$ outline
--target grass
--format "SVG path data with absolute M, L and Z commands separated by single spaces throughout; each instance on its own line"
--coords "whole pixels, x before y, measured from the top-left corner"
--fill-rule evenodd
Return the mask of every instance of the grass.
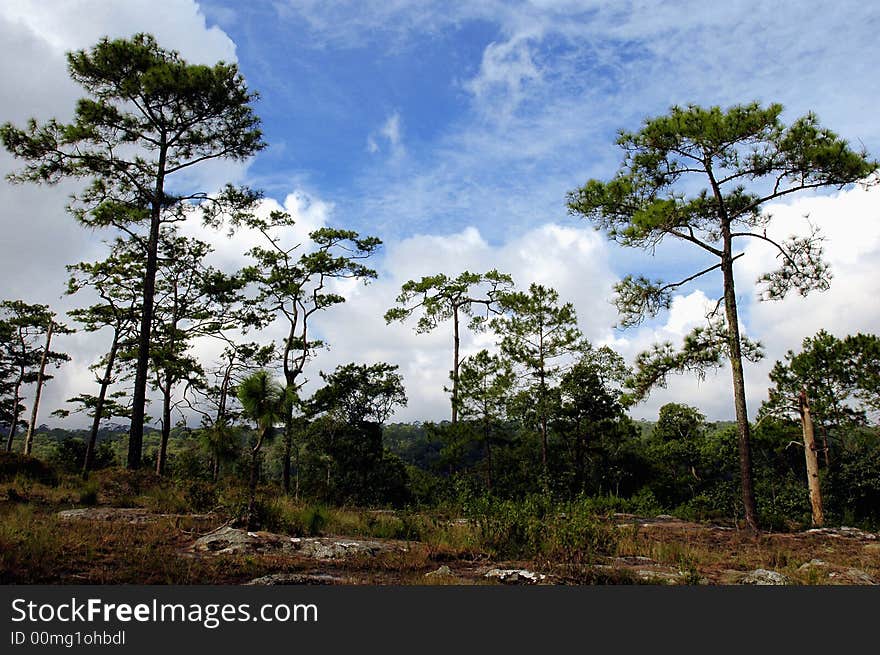
M 25 471 L 4 470 L 0 476 L 0 584 L 64 583 L 139 584 L 236 584 L 270 573 L 328 571 L 364 583 L 428 584 L 481 583 L 486 567 L 525 568 L 555 575 L 560 581 L 578 584 L 633 584 L 646 582 L 627 567 L 606 565 L 614 557 L 647 557 L 657 566 L 681 573 L 684 583 L 723 582 L 731 569 L 747 572 L 761 567 L 777 571 L 802 584 L 828 584 L 828 573 L 858 569 L 880 579 L 880 550 L 850 539 L 769 533 L 753 536 L 745 532 L 688 523 L 666 525 L 615 524 L 605 500 L 553 504 L 537 496 L 515 503 L 483 499 L 465 508 L 465 517 L 439 512 L 388 511 L 349 507 L 329 507 L 278 495 L 274 486 L 261 489 L 259 506 L 264 529 L 294 536 L 332 536 L 407 541 L 407 549 L 343 562 L 319 562 L 265 555 L 192 557 L 183 551 L 197 536 L 240 516 L 247 500 L 246 489 L 236 485 L 169 481 L 148 472 L 98 471 L 85 481 L 76 475 L 55 474 L 30 463 Z M 90 522 L 58 519 L 58 510 L 94 505 L 113 507 L 140 507 L 162 516 L 137 524 L 115 521 Z M 423 576 L 447 563 L 460 577 Z M 800 567 L 816 557 L 828 562 L 826 568 Z

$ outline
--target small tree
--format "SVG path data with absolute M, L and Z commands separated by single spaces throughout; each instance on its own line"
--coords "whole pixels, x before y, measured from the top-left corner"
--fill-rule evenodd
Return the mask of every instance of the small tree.
M 109 327 L 112 333 L 109 350 L 93 367 L 99 387 L 97 396 L 82 394 L 67 401 L 79 404 L 83 410 L 92 411 L 92 425 L 86 446 L 83 468 L 84 476 L 92 468 L 100 422 L 116 416 L 130 416 L 130 407 L 122 406 L 118 401 L 125 393 L 117 393 L 114 399 L 107 399 L 108 388 L 114 383 L 120 349 L 130 348 L 136 336 L 136 326 L 142 297 L 141 282 L 143 275 L 142 261 L 139 250 L 129 242 L 119 239 L 114 242 L 110 255 L 104 260 L 92 263 L 84 262 L 67 267 L 71 275 L 66 293 L 70 295 L 78 293 L 84 289 L 92 289 L 99 295 L 100 301 L 88 307 L 69 311 L 68 315 L 80 324 L 86 332 L 97 332 Z M 67 412 L 62 410 L 55 415 L 66 416 Z M 99 375 L 97 371 L 103 369 L 103 374 Z
M 255 263 L 248 270 L 248 280 L 257 287 L 248 324 L 264 327 L 279 317 L 286 323 L 287 335 L 277 349 L 280 356 L 290 405 L 285 414 L 284 452 L 282 466 L 282 485 L 287 493 L 290 489 L 290 462 L 293 444 L 295 401 L 301 383 L 300 378 L 307 363 L 322 342 L 313 337 L 311 330 L 314 316 L 346 301 L 344 297 L 333 289 L 334 282 L 347 279 L 361 280 L 365 283 L 377 276 L 376 272 L 361 262 L 374 254 L 382 243 L 377 237 L 362 237 L 354 231 L 330 228 L 322 228 L 311 233 L 305 249 L 300 243 L 288 248 L 282 241 L 283 232 L 294 225 L 295 219 L 286 213 L 274 212 L 266 219 L 250 216 L 242 218 L 241 223 L 260 232 L 265 240 L 265 245 L 252 248 L 248 253 Z
M 33 305 L 17 300 L 0 302 L 0 334 L 4 339 L 2 346 L 3 369 L 5 376 L 4 385 L 7 389 L 9 407 L 6 411 L 9 422 L 6 444 L 6 452 L 11 452 L 21 415 L 25 408 L 22 404 L 22 385 L 36 383 L 36 391 L 30 421 L 26 424 L 27 430 L 24 447 L 25 454 L 30 453 L 43 382 L 52 378 L 44 372 L 49 363 L 57 367 L 70 358 L 67 354 L 50 350 L 52 333 L 69 333 L 69 329 L 55 321 L 55 317 L 47 305 Z
M 507 416 L 507 408 L 515 382 L 515 376 L 510 364 L 497 355 L 491 355 L 484 349 L 462 361 L 460 376 L 460 388 L 458 396 L 459 414 L 463 421 L 473 421 L 478 427 L 477 433 L 484 449 L 486 460 L 486 488 L 491 493 L 493 485 L 493 433 L 497 425 Z
M 453 367 L 451 372 L 452 386 L 452 422 L 456 423 L 458 419 L 458 400 L 460 357 L 460 323 L 462 315 L 468 317 L 468 328 L 477 332 L 484 328 L 487 316 L 500 313 L 499 298 L 513 287 L 513 282 L 510 276 L 494 269 L 484 274 L 477 274 L 466 271 L 454 279 L 442 274 L 424 277 L 419 280 L 410 280 L 402 286 L 400 295 L 395 299 L 399 306 L 389 309 L 384 316 L 386 322 L 404 321 L 417 312 L 422 311 L 415 328 L 418 333 L 432 332 L 441 322 L 453 319 Z M 482 306 L 486 316 L 475 315 L 475 306 Z
M 397 372 L 398 366 L 385 363 L 367 365 L 349 364 L 339 366 L 330 374 L 320 373 L 326 385 L 314 393 L 310 406 L 311 412 L 327 412 L 339 419 L 355 425 L 368 421 L 383 424 L 392 414 L 396 406 L 406 406 L 407 400 L 402 378 Z
M 653 384 L 663 384 L 667 373 L 704 369 L 707 359 L 711 364 L 726 359 L 731 365 L 740 465 L 740 481 L 747 525 L 759 529 L 753 484 L 750 432 L 743 375 L 744 348 L 741 337 L 734 279 L 734 263 L 743 253 L 734 253 L 734 244 L 750 238 L 765 242 L 777 251 L 781 266 L 763 277 L 765 299 L 779 299 L 794 289 L 803 295 L 829 287 L 829 270 L 822 260 L 821 237 L 814 229 L 809 235 L 778 241 L 768 236 L 766 228 L 772 217 L 762 209 L 766 203 L 804 190 L 843 186 L 864 179 L 878 168 L 864 153 L 855 152 L 834 133 L 822 127 L 812 113 L 785 127 L 780 120 L 782 105 L 763 107 L 756 103 L 723 110 L 718 107 L 673 107 L 668 115 L 646 120 L 639 132 L 621 132 L 617 142 L 625 152 L 623 166 L 609 182 L 591 180 L 567 196 L 570 213 L 590 220 L 621 245 L 652 250 L 669 237 L 696 247 L 716 262 L 671 284 L 628 275 L 616 287 L 622 326 L 631 326 L 670 307 L 674 290 L 715 271 L 720 271 L 724 320 L 714 322 L 702 336 L 703 348 L 674 353 L 670 344 L 641 357 L 636 368 L 648 373 L 642 376 L 634 398 L 643 398 Z
M 548 471 L 548 424 L 551 406 L 551 388 L 563 370 L 563 360 L 576 351 L 582 335 L 578 328 L 575 310 L 571 303 L 559 304 L 558 293 L 554 289 L 532 283 L 528 292 L 517 292 L 505 294 L 502 299 L 505 314 L 492 320 L 491 325 L 501 337 L 501 352 L 524 369 L 526 374 L 534 381 L 533 391 L 542 441 L 542 467 L 546 486 Z
M 826 466 L 830 463 L 829 446 L 829 431 L 842 441 L 844 433 L 848 428 L 868 424 L 867 410 L 877 407 L 876 400 L 880 395 L 880 387 L 877 383 L 880 366 L 880 339 L 875 335 L 856 334 L 841 340 L 823 330 L 812 337 L 804 339 L 801 353 L 787 352 L 785 362 L 777 361 L 769 376 L 774 385 L 769 391 L 769 398 L 761 407 L 759 416 L 797 417 L 801 424 L 804 441 L 806 472 L 812 510 L 812 525 L 819 527 L 825 522 L 819 474 L 818 451 L 823 452 Z M 819 427 L 823 443 L 822 448 L 817 447 L 815 426 Z
M 361 365 L 352 363 L 337 367 L 332 374 L 321 374 L 326 384 L 305 404 L 308 418 L 313 419 L 307 430 L 310 447 L 306 452 L 306 459 L 311 463 L 312 479 L 317 484 L 317 477 L 324 478 L 315 488 L 323 488 L 325 497 L 336 502 L 364 504 L 398 502 L 406 492 L 402 487 L 398 461 L 383 449 L 382 425 L 398 406 L 404 406 L 407 401 L 401 376 L 396 372 L 397 367 L 384 363 Z M 318 471 L 324 472 L 319 476 L 313 475 Z
M 238 327 L 237 320 L 241 312 L 235 311 L 243 300 L 242 290 L 245 284 L 244 278 L 237 274 L 227 275 L 205 264 L 205 259 L 212 249 L 203 241 L 179 235 L 176 231 L 168 230 L 162 236 L 156 290 L 156 305 L 151 353 L 151 366 L 154 376 L 154 385 L 162 393 L 162 412 L 160 441 L 155 471 L 162 476 L 166 464 L 168 439 L 170 435 L 172 411 L 183 404 L 191 404 L 187 394 L 192 388 L 204 386 L 204 371 L 190 349 L 194 338 L 205 336 L 220 337 L 224 330 Z M 174 396 L 180 385 L 185 385 L 181 396 Z
M 264 441 L 274 425 L 283 420 L 285 409 L 289 402 L 284 387 L 273 380 L 267 371 L 262 370 L 254 373 L 243 380 L 239 386 L 237 395 L 243 409 L 243 414 L 255 423 L 256 431 L 251 447 L 251 453 L 249 487 L 249 500 L 246 518 L 248 531 L 257 529 L 256 502 L 256 490 L 259 477 L 260 454 Z
M 252 191 L 230 187 L 218 195 L 192 188 L 187 173 L 199 164 L 218 159 L 244 160 L 264 148 L 258 120 L 250 105 L 258 96 L 249 91 L 236 66 L 221 62 L 212 67 L 188 64 L 177 52 L 163 50 L 149 34 L 139 34 L 129 39 L 103 39 L 91 49 L 67 54 L 69 75 L 89 94 L 77 102 L 73 124 L 65 125 L 53 120 L 41 125 L 32 119 L 24 130 L 7 123 L 0 128 L 3 145 L 15 156 L 28 161 L 26 167 L 9 179 L 54 184 L 68 177 L 88 180 L 86 188 L 75 196 L 69 208 L 78 221 L 89 227 L 117 227 L 143 245 L 145 269 L 127 465 L 130 469 L 141 466 L 144 418 L 161 225 L 185 220 L 195 207 L 200 205 L 205 221 L 214 222 L 226 212 L 235 215 L 251 210 L 259 196 Z
M 221 463 L 233 459 L 239 448 L 239 441 L 234 424 L 240 413 L 234 405 L 239 383 L 247 375 L 270 364 L 276 357 L 274 345 L 262 346 L 254 342 L 239 343 L 227 338 L 227 344 L 217 365 L 208 371 L 209 379 L 213 379 L 213 383 L 207 383 L 194 389 L 201 396 L 195 404 L 191 403 L 189 407 L 202 416 L 202 428 L 200 432 L 200 443 L 210 456 L 212 477 L 215 482 L 219 478 Z
M 35 390 L 30 421 L 29 421 L 25 438 L 24 454 L 30 455 L 33 445 L 33 438 L 37 425 L 37 421 L 43 387 L 46 381 L 53 377 L 46 374 L 46 367 L 51 361 L 58 368 L 62 362 L 71 360 L 68 354 L 51 351 L 52 338 L 54 334 L 69 334 L 74 331 L 55 320 L 54 314 L 50 314 L 45 329 L 45 343 L 40 356 L 40 361 L 35 381 Z
M 573 491 L 583 494 L 587 489 L 587 461 L 590 451 L 598 451 L 601 436 L 617 431 L 615 424 L 624 416 L 620 387 L 628 372 L 622 357 L 606 345 L 595 349 L 585 338 L 578 344 L 575 363 L 561 376 L 558 391 L 558 407 L 554 409 L 554 418 L 561 431 L 569 436 L 574 473 Z

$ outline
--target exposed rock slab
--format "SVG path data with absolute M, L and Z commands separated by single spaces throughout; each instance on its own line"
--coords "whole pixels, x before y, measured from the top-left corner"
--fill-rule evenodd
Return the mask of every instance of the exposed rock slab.
M 828 528 L 828 527 L 808 529 L 805 534 L 820 536 L 824 536 L 839 537 L 873 541 L 878 540 L 878 535 L 873 533 L 868 532 L 852 527 L 843 526 L 836 528 Z
M 607 573 L 618 571 L 625 571 L 638 580 L 653 584 L 669 584 L 674 585 L 687 583 L 686 574 L 676 568 L 662 565 L 650 558 L 642 556 L 624 556 L 611 558 L 608 564 L 593 566 L 595 570 Z
M 374 556 L 384 552 L 405 551 L 407 546 L 395 542 L 367 540 L 354 540 L 326 537 L 298 538 L 262 531 L 254 532 L 225 526 L 198 539 L 189 549 L 193 552 L 227 554 L 250 553 L 298 555 L 319 560 L 347 559 L 358 556 Z
M 143 508 L 92 507 L 59 511 L 57 515 L 60 520 L 113 521 L 134 524 L 154 522 L 165 519 L 210 519 L 215 517 L 205 514 L 175 514 L 155 513 Z
M 548 580 L 548 576 L 540 573 L 534 572 L 524 569 L 505 569 L 493 568 L 484 574 L 487 579 L 495 580 L 504 584 L 538 584 L 543 583 Z
M 828 573 L 828 577 L 831 584 L 856 585 L 865 585 L 872 586 L 880 584 L 876 579 L 865 571 L 854 568 L 849 568 L 845 569 L 832 571 Z
M 272 574 L 260 577 L 245 583 L 246 586 L 275 586 L 298 585 L 331 585 L 346 584 L 347 581 L 343 578 L 327 574 L 311 574 L 285 573 L 283 574 Z
M 750 572 L 746 572 L 729 570 L 723 578 L 722 582 L 728 584 L 753 585 L 765 586 L 766 585 L 776 585 L 776 586 L 797 584 L 792 579 L 776 571 L 759 568 Z
M 450 577 L 455 576 L 449 566 L 443 565 L 437 569 L 433 571 L 426 573 L 424 577 L 429 578 L 437 578 Z

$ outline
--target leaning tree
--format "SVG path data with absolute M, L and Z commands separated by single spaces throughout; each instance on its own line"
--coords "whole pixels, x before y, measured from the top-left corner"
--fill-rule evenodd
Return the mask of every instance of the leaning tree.
M 628 274 L 615 288 L 623 327 L 635 325 L 671 305 L 673 293 L 684 285 L 715 272 L 721 272 L 721 296 L 708 326 L 689 336 L 680 352 L 667 343 L 639 357 L 633 383 L 633 399 L 642 399 L 654 385 L 663 385 L 668 374 L 730 363 L 737 424 L 741 487 L 747 525 L 759 529 L 753 486 L 750 434 L 743 374 L 743 358 L 755 353 L 754 344 L 742 344 L 734 278 L 734 263 L 744 254 L 734 246 L 745 240 L 760 240 L 776 250 L 780 266 L 762 277 L 764 299 L 780 299 L 793 289 L 802 295 L 829 287 L 829 269 L 822 259 L 822 238 L 814 228 L 805 236 L 792 236 L 782 241 L 767 234 L 772 214 L 765 210 L 766 203 L 805 190 L 839 187 L 862 180 L 878 169 L 865 152 L 857 152 L 810 113 L 785 126 L 781 120 L 782 106 L 752 104 L 728 108 L 672 107 L 668 115 L 647 119 L 639 132 L 621 131 L 617 142 L 624 152 L 623 164 L 610 181 L 591 180 L 567 196 L 570 213 L 588 219 L 622 245 L 651 251 L 669 237 L 698 249 L 712 264 L 671 283 Z
M 142 245 L 145 266 L 127 467 L 141 466 L 144 419 L 160 233 L 163 224 L 183 221 L 199 207 L 206 222 L 216 223 L 221 216 L 249 211 L 258 199 L 258 194 L 246 188 L 197 189 L 193 168 L 212 160 L 244 160 L 264 148 L 258 119 L 250 105 L 258 96 L 249 90 L 236 65 L 221 62 L 211 66 L 189 64 L 175 52 L 162 49 L 150 35 L 138 34 L 129 39 L 103 39 L 91 49 L 67 54 L 69 74 L 88 94 L 77 102 L 73 123 L 64 125 L 53 119 L 42 124 L 31 118 L 24 130 L 7 123 L 0 127 L 4 147 L 28 164 L 8 179 L 53 184 L 70 177 L 88 182 L 68 206 L 77 221 L 89 227 L 116 227 Z

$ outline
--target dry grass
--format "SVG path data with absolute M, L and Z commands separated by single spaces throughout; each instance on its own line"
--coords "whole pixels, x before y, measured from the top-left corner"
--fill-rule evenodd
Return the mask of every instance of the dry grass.
M 552 521 L 537 533 L 541 537 L 531 552 L 522 551 L 515 562 L 499 558 L 497 524 L 488 535 L 484 524 L 428 513 L 390 512 L 347 507 L 329 508 L 277 496 L 275 490 L 266 488 L 263 499 L 268 530 L 294 535 L 325 535 L 400 540 L 408 544 L 406 550 L 341 562 L 317 562 L 289 556 L 249 555 L 192 557 L 183 551 L 197 536 L 233 518 L 242 501 L 241 488 L 211 488 L 207 499 L 218 504 L 214 517 L 162 517 L 135 525 L 121 521 L 64 521 L 57 517 L 57 511 L 90 504 L 123 507 L 142 507 L 156 513 L 189 513 L 194 491 L 157 478 L 152 473 L 112 470 L 97 473 L 87 482 L 74 475 L 44 481 L 17 474 L 0 483 L 0 583 L 189 584 L 238 584 L 269 573 L 302 572 L 329 572 L 360 584 L 472 584 L 485 582 L 481 574 L 490 566 L 521 567 L 556 575 L 561 581 L 578 584 L 631 584 L 644 581 L 627 568 L 596 566 L 615 556 L 649 558 L 658 566 L 685 573 L 685 582 L 725 583 L 731 570 L 750 571 L 759 568 L 775 570 L 802 584 L 826 584 L 843 580 L 827 575 L 857 569 L 880 580 L 880 543 L 822 536 L 765 533 L 757 536 L 741 531 L 685 522 L 615 525 L 610 521 L 581 516 L 578 523 Z M 424 577 L 444 563 L 449 565 L 456 575 Z M 815 558 L 825 562 L 822 568 L 801 566 Z

